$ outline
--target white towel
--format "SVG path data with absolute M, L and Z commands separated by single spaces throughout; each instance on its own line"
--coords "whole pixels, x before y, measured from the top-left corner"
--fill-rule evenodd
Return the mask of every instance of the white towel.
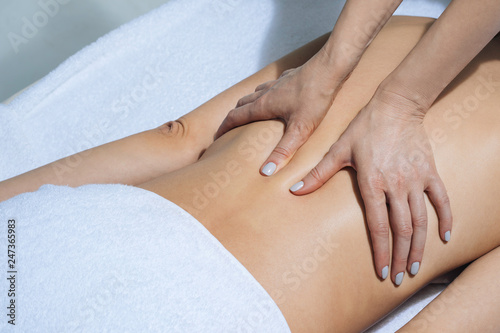
M 126 185 L 86 185 L 75 189 L 64 186 L 45 185 L 33 193 L 25 193 L 0 204 L 0 218 L 6 229 L 9 220 L 15 233 L 1 232 L 0 237 L 0 248 L 7 253 L 8 235 L 14 234 L 13 266 L 3 272 L 0 287 L 3 310 L 0 331 L 35 332 L 215 332 L 249 332 L 290 333 L 289 328 L 277 305 L 250 273 L 194 218 L 175 204 L 149 191 Z
M 183 115 L 223 90 L 250 75 L 274 60 L 331 29 L 343 5 L 343 1 L 326 0 L 311 2 L 296 0 L 171 0 L 165 5 L 113 31 L 68 59 L 38 83 L 15 99 L 8 107 L 0 106 L 0 179 L 6 179 L 76 152 L 154 127 Z M 449 1 L 445 0 L 405 0 L 396 14 L 438 17 Z M 413 315 L 400 310 L 395 316 L 402 320 L 385 320 L 379 331 L 387 332 L 394 331 Z M 416 307 L 426 303 L 428 298 L 417 295 L 412 298 Z

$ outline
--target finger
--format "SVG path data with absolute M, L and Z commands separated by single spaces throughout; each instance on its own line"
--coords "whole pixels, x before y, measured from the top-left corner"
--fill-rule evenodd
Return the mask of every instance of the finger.
M 377 273 L 380 278 L 384 279 L 388 278 L 390 257 L 389 236 L 389 221 L 385 193 L 382 189 L 372 184 L 363 177 L 358 175 L 358 181 L 361 194 L 364 204 L 367 224 L 370 232 L 370 236 L 373 250 L 375 267 Z
M 279 170 L 283 161 L 291 157 L 295 152 L 309 137 L 313 130 L 304 129 L 304 126 L 299 126 L 297 122 L 294 122 L 289 122 L 286 127 L 285 133 L 261 168 L 261 173 L 266 176 L 270 176 Z
M 258 91 L 266 90 L 270 88 L 276 84 L 277 82 L 277 80 L 270 80 L 272 81 L 268 81 L 261 84 L 256 87 L 255 92 L 260 92 Z
M 407 269 L 412 275 L 416 275 L 419 270 L 423 256 L 427 232 L 427 225 L 428 221 L 427 216 L 427 212 L 423 192 L 415 191 L 410 193 L 408 199 L 410 208 L 413 230 L 413 234 L 411 244 L 410 254 L 408 258 L 408 264 Z
M 348 165 L 349 155 L 347 150 L 340 141 L 331 146 L 328 152 L 320 162 L 303 178 L 301 182 L 297 183 L 290 188 L 293 194 L 300 195 L 307 194 L 315 191 L 325 183 L 334 175 L 343 168 Z
M 288 69 L 283 72 L 280 76 L 279 78 L 286 76 L 286 75 L 295 70 L 295 68 L 290 68 L 292 69 Z
M 239 100 L 238 101 L 236 105 L 236 108 L 238 108 L 242 106 L 253 102 L 259 98 L 267 91 L 263 90 L 260 90 L 262 91 L 255 92 L 251 94 L 247 95 L 243 97 Z
M 408 196 L 405 194 L 390 194 L 388 195 L 390 224 L 393 232 L 393 249 L 391 271 L 391 278 L 397 286 L 401 285 L 405 274 L 411 242 L 412 234 L 411 216 L 408 201 Z
M 449 241 L 451 236 L 452 222 L 453 219 L 451 210 L 450 201 L 445 187 L 442 181 L 438 175 L 429 185 L 426 190 L 431 201 L 436 209 L 439 221 L 439 225 L 440 235 L 441 239 L 447 242 Z
M 214 136 L 214 140 L 218 139 L 222 135 L 233 128 L 255 121 L 272 119 L 276 118 L 274 115 L 268 112 L 265 112 L 265 109 L 258 106 L 258 99 L 256 102 L 244 105 L 241 107 L 231 110 L 227 115 Z

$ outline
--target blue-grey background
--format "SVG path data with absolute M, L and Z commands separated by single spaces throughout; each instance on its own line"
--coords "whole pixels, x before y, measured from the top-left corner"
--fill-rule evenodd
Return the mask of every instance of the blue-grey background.
M 169 1 L 183 1 L 181 0 L 0 0 L 0 102 L 44 76 L 67 58 L 96 39 L 119 26 Z M 300 18 L 296 14 L 296 9 L 291 6 L 287 0 L 276 0 L 275 20 L 269 31 L 266 44 L 271 47 L 262 49 L 262 62 L 273 59 L 272 47 L 286 36 L 292 36 L 299 30 L 314 22 L 318 13 L 314 6 L 320 3 L 330 2 L 332 12 L 322 12 L 318 14 L 331 16 L 333 25 L 340 12 L 339 2 L 344 4 L 345 0 L 319 0 L 303 1 Z M 405 6 L 422 3 L 423 11 L 417 15 L 426 16 L 425 5 L 430 2 L 441 3 L 446 6 L 451 0 L 404 0 L 399 12 L 404 13 Z M 29 32 L 26 21 L 35 24 L 34 20 L 38 20 L 35 32 L 27 38 L 23 36 L 23 28 Z M 212 0 L 224 7 L 242 1 L 259 1 L 257 0 Z M 16 48 L 12 44 L 13 34 L 25 38 Z M 48 8 L 54 15 L 47 15 L 44 21 L 44 8 Z

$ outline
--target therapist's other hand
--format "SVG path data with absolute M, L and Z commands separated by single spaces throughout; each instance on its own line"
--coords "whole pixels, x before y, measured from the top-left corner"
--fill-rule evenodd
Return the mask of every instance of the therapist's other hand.
M 452 227 L 452 215 L 448 196 L 444 185 L 437 172 L 431 147 L 423 125 L 423 119 L 426 111 L 398 95 L 381 98 L 376 94 L 368 104 L 359 113 L 317 166 L 306 175 L 302 184 L 292 186 L 291 190 L 300 195 L 310 193 L 316 190 L 342 168 L 350 166 L 356 170 L 358 182 L 366 213 L 367 224 L 370 231 L 376 271 L 381 278 L 385 279 L 389 272 L 390 256 L 389 233 L 392 229 L 393 237 L 391 279 L 397 285 L 401 285 L 406 269 L 414 276 L 418 271 L 423 255 L 427 229 L 427 214 L 424 196 L 425 191 L 437 210 L 440 236 L 444 241 L 449 241 Z
M 276 80 L 263 83 L 256 88 L 255 92 L 240 99 L 234 109 L 230 111 L 220 126 L 214 137 L 216 139 L 231 129 L 251 122 L 272 119 L 280 119 L 286 124 L 285 133 L 271 154 L 261 166 L 261 174 L 269 176 L 281 169 L 282 163 L 293 155 L 296 151 L 310 136 L 322 121 L 333 101 L 335 93 L 342 80 L 336 80 L 330 70 L 321 64 L 317 56 L 300 67 L 287 70 Z

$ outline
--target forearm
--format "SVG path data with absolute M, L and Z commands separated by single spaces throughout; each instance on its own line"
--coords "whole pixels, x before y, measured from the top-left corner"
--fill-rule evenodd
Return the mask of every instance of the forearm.
M 182 131 L 182 126 L 177 122 L 171 122 L 158 128 L 143 132 L 84 151 L 59 160 L 7 180 L 0 182 L 0 202 L 21 193 L 37 190 L 42 185 L 47 184 L 77 186 L 93 183 L 119 183 L 132 185 L 139 184 L 168 172 L 175 170 L 196 160 L 200 152 L 195 152 L 195 147 Z
M 428 305 L 414 318 L 399 331 L 400 333 L 407 332 L 496 332 L 500 326 L 500 286 L 498 282 L 498 273 L 500 269 L 500 248 L 496 248 L 483 256 L 467 267 L 463 273 L 458 277 L 434 300 Z
M 443 90 L 487 44 L 500 29 L 500 2 L 496 0 L 471 1 L 467 0 L 454 0 L 440 17 L 427 32 L 416 46 L 395 70 L 382 83 L 378 92 L 393 94 L 404 97 L 415 104 L 424 114 Z
M 0 202 L 24 192 L 34 191 L 44 184 L 77 186 L 92 183 L 119 183 L 135 185 L 143 183 L 196 161 L 202 153 L 213 141 L 213 136 L 225 116 L 241 97 L 252 92 L 258 84 L 275 79 L 286 69 L 301 66 L 321 48 L 327 37 L 324 35 L 294 51 L 218 95 L 179 119 L 181 123 L 173 122 L 174 127 L 169 129 L 168 123 L 158 128 L 140 133 L 67 157 L 13 178 L 0 182 Z
M 372 0 L 368 1 L 360 0 L 347 0 L 347 1 L 328 40 L 320 51 L 318 55 L 329 69 L 335 79 L 339 78 L 343 80 L 350 74 L 357 65 L 363 53 L 381 29 L 387 22 L 402 1 L 403 0 Z

